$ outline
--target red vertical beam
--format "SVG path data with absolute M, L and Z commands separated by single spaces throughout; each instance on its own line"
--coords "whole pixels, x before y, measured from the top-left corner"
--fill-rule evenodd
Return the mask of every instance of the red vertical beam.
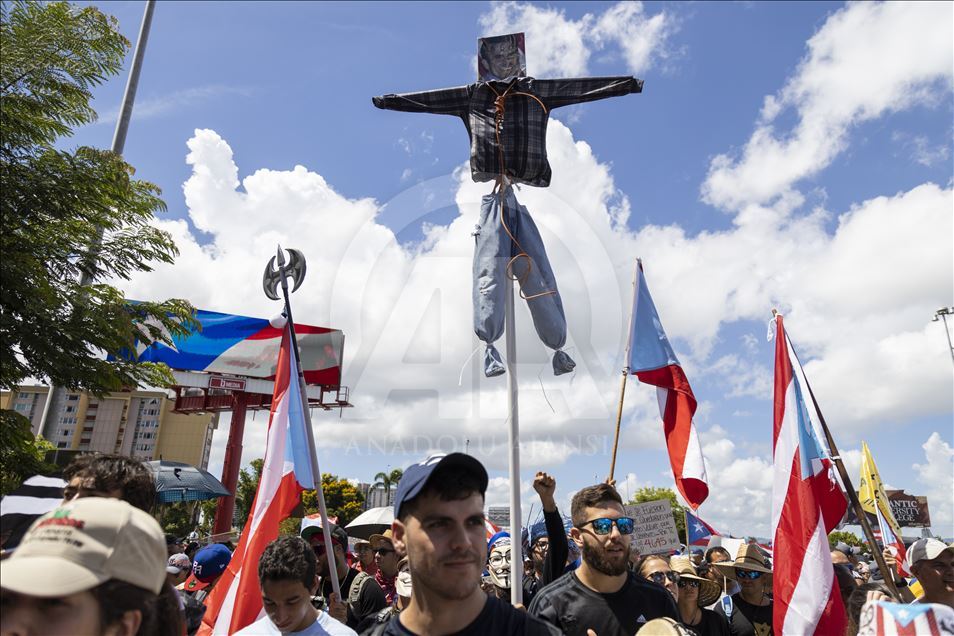
M 220 498 L 216 511 L 213 534 L 228 533 L 232 527 L 232 521 L 235 505 L 235 495 L 241 462 L 242 447 L 248 398 L 248 394 L 244 391 L 232 393 L 232 413 L 228 440 L 225 453 L 222 477 L 222 482 L 226 489 L 233 494 L 227 497 Z

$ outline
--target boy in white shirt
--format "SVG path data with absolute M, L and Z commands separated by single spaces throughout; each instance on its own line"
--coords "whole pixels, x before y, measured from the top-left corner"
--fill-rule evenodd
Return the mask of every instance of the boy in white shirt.
M 259 562 L 258 573 L 264 608 L 266 615 L 237 633 L 236 636 L 280 635 L 285 636 L 357 636 L 354 631 L 333 618 L 326 612 L 316 609 L 310 602 L 318 587 L 316 557 L 310 545 L 299 537 L 285 536 L 277 539 L 266 547 Z

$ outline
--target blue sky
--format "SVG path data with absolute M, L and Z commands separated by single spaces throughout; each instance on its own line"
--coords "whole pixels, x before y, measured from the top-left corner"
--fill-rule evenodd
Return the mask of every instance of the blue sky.
M 297 320 L 340 328 L 347 334 L 345 373 L 356 408 L 343 416 L 316 416 L 322 470 L 366 481 L 387 466 L 406 465 L 432 447 L 461 449 L 466 438 L 492 471 L 489 504 L 506 503 L 506 382 L 480 378 L 469 309 L 471 231 L 479 199 L 491 186 L 470 182 L 465 127 L 452 117 L 379 111 L 370 104 L 372 95 L 463 85 L 474 80 L 477 37 L 524 29 L 529 73 L 535 76 L 634 75 L 645 81 L 644 93 L 554 111 L 548 141 L 554 175 L 551 188 L 518 191 L 543 232 L 568 314 L 570 351 L 581 365 L 574 377 L 553 378 L 544 368 L 549 354 L 534 336 L 525 307 L 518 307 L 524 511 L 534 499 L 528 484 L 536 467 L 556 473 L 561 499 L 607 473 L 633 260 L 641 255 L 657 306 L 701 405 L 696 415 L 714 493 L 699 511 L 706 520 L 736 534 L 769 534 L 772 344 L 765 338 L 771 307 L 779 307 L 854 480 L 861 439 L 867 441 L 888 484 L 930 497 L 936 532 L 954 535 L 953 366 L 933 310 L 952 304 L 952 25 L 950 5 L 845 5 L 838 3 L 413 3 L 158 3 L 125 154 L 138 176 L 161 185 L 169 210 L 158 222 L 175 236 L 183 253 L 176 265 L 124 284 L 130 297 L 185 296 L 204 309 L 265 316 L 278 311 L 259 293 L 260 272 L 276 242 L 304 250 L 310 277 L 295 299 Z M 672 486 L 652 389 L 629 382 L 618 472 L 624 494 L 641 485 Z M 101 122 L 78 130 L 71 143 L 109 147 L 125 74 L 95 91 Z M 134 42 L 143 10 L 140 1 L 104 5 Z M 246 427 L 244 463 L 262 454 L 265 417 Z M 227 424 L 216 435 L 212 472 L 220 468 Z

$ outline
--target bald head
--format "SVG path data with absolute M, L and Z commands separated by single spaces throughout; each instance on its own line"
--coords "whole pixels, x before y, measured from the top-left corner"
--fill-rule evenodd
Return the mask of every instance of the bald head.
M 838 550 L 831 550 L 831 557 L 833 565 L 851 565 L 851 563 L 847 556 L 842 551 Z

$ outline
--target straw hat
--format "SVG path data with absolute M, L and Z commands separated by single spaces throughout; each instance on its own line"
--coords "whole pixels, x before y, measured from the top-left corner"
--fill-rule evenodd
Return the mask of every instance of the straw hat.
M 708 579 L 698 576 L 696 569 L 688 556 L 673 556 L 670 560 L 669 564 L 672 571 L 678 573 L 681 579 L 686 579 L 700 582 L 699 592 L 697 601 L 698 607 L 706 607 L 714 603 L 721 596 L 721 589 L 717 583 Z
M 767 581 L 771 583 L 771 577 L 772 571 L 767 559 L 761 550 L 756 545 L 750 544 L 743 544 L 739 549 L 734 561 L 730 562 L 714 563 L 711 567 L 715 568 L 717 572 L 729 579 L 737 580 L 736 573 L 737 570 L 746 570 L 762 572 L 768 575 Z
M 373 549 L 377 550 L 380 547 L 393 548 L 392 530 L 389 528 L 381 534 L 373 534 L 369 537 L 369 541 Z

